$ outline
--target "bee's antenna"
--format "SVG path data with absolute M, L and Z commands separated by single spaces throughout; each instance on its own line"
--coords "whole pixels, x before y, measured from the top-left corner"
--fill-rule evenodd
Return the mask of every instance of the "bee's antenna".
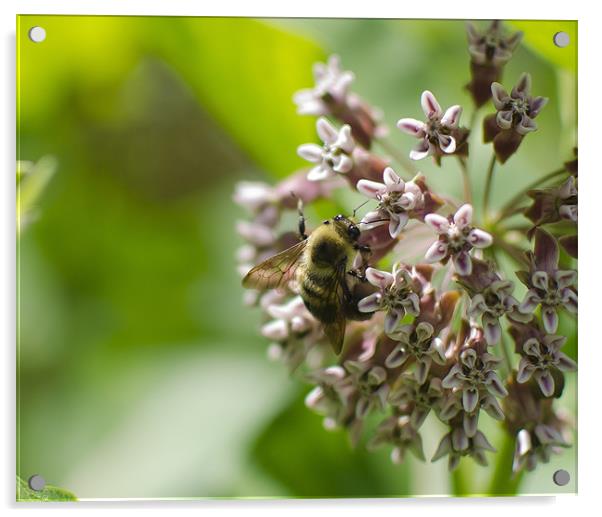
M 369 199 L 368 199 L 358 206 L 353 210 L 353 216 L 351 217 L 355 218 L 356 214 L 357 211 L 371 200 Z
M 360 224 L 370 224 L 382 222 L 389 222 L 390 220 L 389 218 L 385 218 L 383 219 L 379 219 L 372 221 L 364 222 L 360 221 Z
M 303 201 L 299 196 L 297 203 L 297 209 L 299 217 L 298 220 L 298 229 L 300 237 L 304 240 L 308 238 L 306 232 L 305 219 L 303 207 Z M 292 193 L 295 198 L 296 196 Z

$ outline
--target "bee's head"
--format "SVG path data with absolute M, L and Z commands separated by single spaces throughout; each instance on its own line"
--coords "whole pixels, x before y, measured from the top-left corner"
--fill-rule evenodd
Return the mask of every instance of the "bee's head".
M 360 230 L 357 224 L 351 219 L 341 214 L 339 214 L 333 218 L 333 222 L 339 233 L 346 237 L 354 242 L 359 238 L 360 234 Z

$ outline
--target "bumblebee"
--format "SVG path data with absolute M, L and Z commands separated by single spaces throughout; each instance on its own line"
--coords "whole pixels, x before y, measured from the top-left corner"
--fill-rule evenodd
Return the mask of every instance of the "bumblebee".
M 296 280 L 300 289 L 300 295 L 307 309 L 323 326 L 324 332 L 330 342 L 335 353 L 339 354 L 342 350 L 347 320 L 368 320 L 372 314 L 359 312 L 357 308 L 358 296 L 354 296 L 355 287 L 362 278 L 362 274 L 352 269 L 353 259 L 358 251 L 364 255 L 369 253 L 369 248 L 358 243 L 361 231 L 353 220 L 342 215 L 326 220 L 309 235 L 305 235 L 304 219 L 301 214 L 299 226 L 302 241 L 264 261 L 249 271 L 242 281 L 243 288 L 272 289 L 281 287 L 291 280 Z

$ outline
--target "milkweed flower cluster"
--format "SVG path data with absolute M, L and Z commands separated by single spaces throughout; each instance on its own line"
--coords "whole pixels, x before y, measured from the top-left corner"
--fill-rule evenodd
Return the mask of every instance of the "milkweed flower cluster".
M 300 241 L 297 233 L 283 222 L 283 215 L 296 210 L 300 201 L 306 206 L 330 200 L 335 190 L 353 190 L 368 199 L 367 213 L 359 219 L 359 248 L 370 248 L 369 255 L 358 251 L 349 274 L 356 311 L 365 317 L 347 321 L 345 344 L 339 357 L 332 354 L 320 323 L 307 311 L 294 275 L 286 276 L 278 289 L 252 292 L 246 303 L 259 307 L 262 314 L 261 334 L 270 341 L 269 356 L 283 362 L 313 386 L 305 400 L 307 407 L 322 415 L 325 429 L 346 428 L 354 446 L 364 442 L 369 449 L 389 446 L 393 463 L 402 463 L 409 453 L 422 460 L 446 459 L 452 471 L 465 456 L 485 466 L 497 451 L 481 426 L 483 413 L 501 423 L 515 443 L 513 470 L 531 470 L 570 443 L 570 424 L 558 406 L 567 376 L 577 368 L 569 350 L 567 330 L 559 318 L 573 318 L 577 312 L 576 264 L 577 236 L 577 160 L 571 160 L 552 176 L 559 184 L 517 193 L 515 204 L 504 208 L 500 216 L 523 213 L 528 225 L 518 241 L 490 212 L 477 219 L 470 199 L 457 199 L 432 191 L 423 173 L 404 178 L 403 163 L 397 166 L 371 148 L 385 134 L 378 111 L 351 90 L 355 74 L 342 68 L 340 57 L 334 56 L 314 68 L 315 85 L 294 95 L 299 114 L 316 116 L 317 143 L 300 144 L 298 154 L 310 164 L 276 185 L 240 182 L 233 198 L 250 216 L 238 223 L 237 230 L 244 242 L 237 255 L 241 276 L 261 261 Z M 525 136 L 537 128 L 534 120 L 548 101 L 531 95 L 531 76 L 523 73 L 509 95 L 499 83 L 503 68 L 517 50 L 522 33 L 508 34 L 500 22 L 493 22 L 483 33 L 468 25 L 471 80 L 468 86 L 476 109 L 489 101 L 495 112 L 485 117 L 484 141 L 493 143 L 494 162 L 503 163 L 515 153 Z M 440 166 L 444 157 L 454 156 L 467 166 L 469 129 L 461 127 L 462 106 L 454 104 L 444 111 L 431 91 L 425 89 L 420 98 L 425 120 L 400 118 L 397 127 L 420 141 L 408 156 L 415 161 L 431 156 Z M 421 432 L 431 417 L 447 426 L 434 450 L 425 452 Z M 497 260 L 502 253 L 518 266 L 508 271 Z M 400 260 L 401 249 L 417 258 L 411 262 Z M 371 418 L 380 418 L 376 426 L 364 425 Z

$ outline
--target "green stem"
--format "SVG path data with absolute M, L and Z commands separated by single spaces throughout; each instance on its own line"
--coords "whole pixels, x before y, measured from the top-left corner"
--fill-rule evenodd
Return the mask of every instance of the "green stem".
M 497 219 L 499 221 L 512 214 L 517 203 L 519 203 L 528 191 L 560 175 L 566 171 L 565 167 L 554 171 L 536 180 L 530 184 L 512 198 L 503 206 Z
M 470 486 L 466 478 L 466 474 L 463 470 L 461 464 L 452 472 L 451 477 L 451 483 L 452 495 L 458 497 L 471 495 L 471 491 Z
M 496 456 L 496 462 L 493 474 L 488 490 L 488 495 L 507 496 L 515 495 L 518 491 L 522 478 L 522 471 L 517 474 L 512 473 L 512 467 L 515 445 L 515 438 L 505 431 L 502 443 Z
M 467 164 L 465 159 L 461 157 L 458 157 L 458 161 L 459 161 L 463 179 L 464 201 L 472 205 L 473 200 L 472 195 L 469 172 Z
M 413 177 L 418 171 L 414 165 L 406 156 L 399 152 L 399 150 L 387 140 L 383 139 L 378 139 L 376 141 L 386 153 L 390 155 L 401 167 Z
M 487 173 L 484 195 L 483 204 L 483 217 L 486 222 L 490 219 L 489 214 L 489 206 L 491 191 L 492 184 L 492 180 L 496 162 L 496 157 L 495 152 L 492 156 L 489 167 Z
M 507 368 L 507 372 L 509 375 L 512 371 L 512 361 L 511 356 L 506 340 L 504 336 L 504 332 L 503 331 L 501 336 L 500 343 L 500 347 L 502 351 Z

